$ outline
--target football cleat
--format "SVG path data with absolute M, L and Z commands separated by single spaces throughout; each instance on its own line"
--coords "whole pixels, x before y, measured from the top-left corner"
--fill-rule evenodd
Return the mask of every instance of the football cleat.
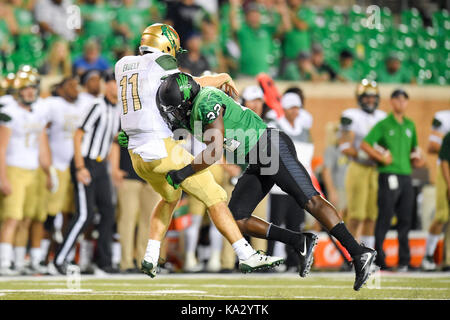
M 434 261 L 433 256 L 425 256 L 422 261 L 422 265 L 421 266 L 422 270 L 427 271 L 435 271 L 436 269 L 436 265 Z
M 1 267 L 0 270 L 0 276 L 17 276 L 21 273 L 16 270 L 12 269 L 8 267 Z
M 221 269 L 221 252 L 219 251 L 214 251 L 212 252 L 207 264 L 206 269 L 209 272 L 215 273 L 220 271 Z
M 354 290 L 357 291 L 363 286 L 368 279 L 373 269 L 373 264 L 374 264 L 377 253 L 375 250 L 364 246 L 362 246 L 363 250 L 363 253 L 354 257 L 353 258 L 353 263 L 355 270 L 356 276 L 355 274 Z
M 186 255 L 184 264 L 183 268 L 184 272 L 189 273 L 195 273 L 199 272 L 203 270 L 203 265 L 197 261 L 196 257 L 194 252 L 187 252 Z
M 263 252 L 259 250 L 256 252 L 246 260 L 239 260 L 239 268 L 242 273 L 250 273 L 256 271 L 268 270 L 273 268 L 285 262 L 283 258 L 277 257 L 268 256 L 262 253 Z
M 151 262 L 145 261 L 147 260 L 142 260 L 141 265 L 141 271 L 146 274 L 152 278 L 156 277 L 157 265 L 155 265 Z
M 307 232 L 302 234 L 304 237 L 303 245 L 301 249 L 296 248 L 295 251 L 299 258 L 299 262 L 298 267 L 300 277 L 306 277 L 310 270 L 314 259 L 314 255 L 313 255 L 316 244 L 317 246 L 318 237 L 312 233 Z

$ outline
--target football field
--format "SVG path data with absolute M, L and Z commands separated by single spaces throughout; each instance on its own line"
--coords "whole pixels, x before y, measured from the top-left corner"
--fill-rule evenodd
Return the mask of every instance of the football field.
M 306 278 L 301 278 L 296 274 L 263 273 L 246 275 L 240 274 L 180 274 L 158 275 L 155 280 L 143 275 L 120 275 L 104 277 L 94 276 L 84 276 L 54 277 L 50 276 L 28 277 L 6 277 L 0 278 L 0 300 L 16 299 L 21 300 L 33 299 L 54 300 L 91 300 L 95 299 L 108 300 L 123 300 L 127 299 L 140 300 L 185 300 L 259 300 L 268 299 L 273 300 L 280 299 L 287 300 L 300 299 L 315 300 L 319 299 L 340 300 L 376 299 L 387 300 L 407 300 L 450 299 L 450 273 L 403 273 L 377 272 L 358 293 L 352 289 L 354 277 L 353 272 L 314 272 Z

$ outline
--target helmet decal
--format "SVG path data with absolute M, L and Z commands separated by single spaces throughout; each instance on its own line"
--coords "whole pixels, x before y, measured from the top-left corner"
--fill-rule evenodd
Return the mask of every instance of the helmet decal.
M 190 99 L 191 93 L 191 89 L 192 87 L 188 80 L 188 78 L 185 74 L 181 73 L 180 73 L 178 78 L 176 80 L 180 89 L 183 93 L 184 97 L 183 96 L 183 100 L 187 100 Z
M 176 49 L 176 44 L 175 39 L 176 41 L 177 36 L 171 28 L 169 28 L 169 26 L 164 24 L 164 25 L 161 26 L 162 33 L 169 41 L 171 45 L 174 50 Z

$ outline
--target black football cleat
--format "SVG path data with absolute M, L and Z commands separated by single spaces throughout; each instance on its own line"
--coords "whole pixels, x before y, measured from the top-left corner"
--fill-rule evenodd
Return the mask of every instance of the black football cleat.
M 370 275 L 370 271 L 372 270 L 372 266 L 375 262 L 375 259 L 377 254 L 376 250 L 363 246 L 363 253 L 354 257 L 353 258 L 353 263 L 355 270 L 356 276 L 355 274 L 354 290 L 357 291 L 365 284 L 368 279 Z
M 312 233 L 306 232 L 301 234 L 304 236 L 303 246 L 302 244 L 301 249 L 296 248 L 295 251 L 299 258 L 299 262 L 298 267 L 300 277 L 306 277 L 310 270 L 314 259 L 314 255 L 313 255 L 316 244 L 317 246 L 318 237 Z

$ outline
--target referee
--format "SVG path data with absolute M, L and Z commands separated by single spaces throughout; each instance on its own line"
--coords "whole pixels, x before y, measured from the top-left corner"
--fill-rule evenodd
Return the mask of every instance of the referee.
M 75 244 L 78 237 L 92 222 L 95 208 L 97 208 L 101 216 L 101 220 L 98 228 L 99 234 L 97 245 L 96 265 L 105 272 L 113 272 L 111 260 L 111 248 L 115 215 L 115 211 L 112 198 L 112 187 L 106 161 L 114 138 L 118 132 L 120 124 L 120 112 L 116 106 L 117 100 L 117 87 L 113 73 L 107 72 L 104 77 L 105 83 L 105 97 L 94 99 L 92 106 L 86 109 L 81 125 L 76 131 L 74 137 L 74 157 L 71 163 L 71 171 L 75 192 L 76 213 L 71 221 L 61 246 L 56 253 L 55 266 L 61 274 L 66 274 L 68 264 L 67 255 Z
M 398 89 L 392 93 L 390 101 L 393 110 L 387 117 L 376 124 L 364 139 L 361 147 L 367 154 L 378 162 L 378 181 L 379 185 L 378 192 L 378 217 L 375 228 L 375 248 L 378 252 L 377 259 L 377 264 L 384 270 L 388 269 L 385 263 L 385 255 L 383 249 L 383 244 L 386 234 L 390 227 L 392 218 L 396 212 L 398 220 L 397 227 L 399 243 L 399 260 L 398 271 L 407 271 L 410 259 L 408 234 L 410 229 L 413 212 L 414 195 L 411 177 L 412 167 L 422 167 L 425 163 L 418 149 L 417 135 L 415 125 L 411 120 L 404 116 L 409 97 L 405 91 Z M 377 149 L 376 144 L 382 148 Z

